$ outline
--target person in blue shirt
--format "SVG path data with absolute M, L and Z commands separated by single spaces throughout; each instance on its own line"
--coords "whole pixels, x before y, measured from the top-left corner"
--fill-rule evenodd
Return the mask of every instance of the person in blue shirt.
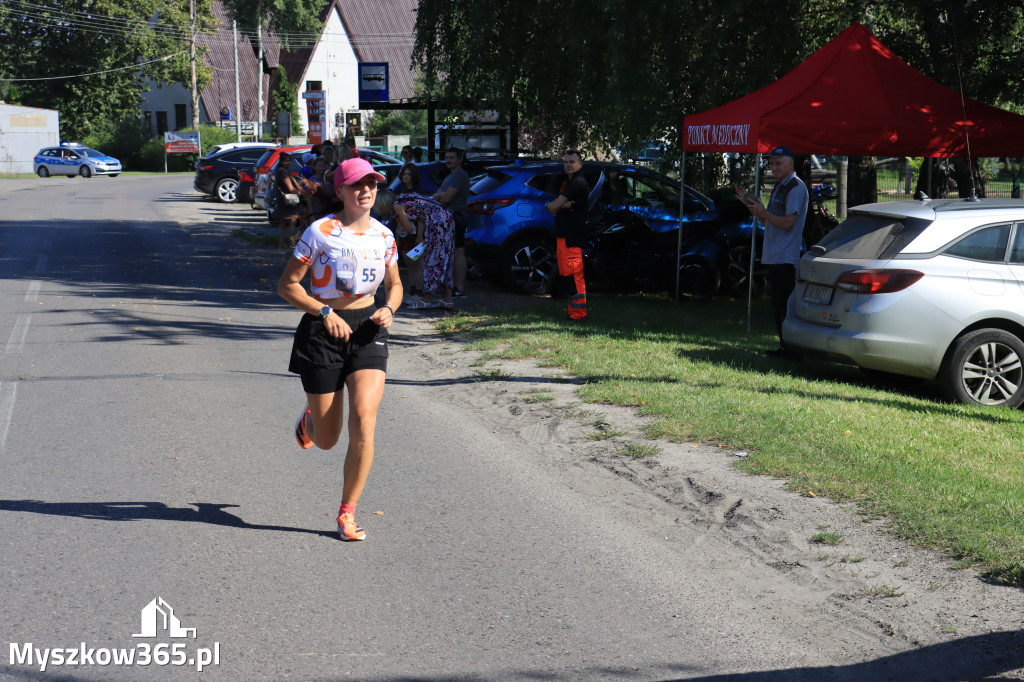
M 809 195 L 806 185 L 796 174 L 794 155 L 791 149 L 785 146 L 778 146 L 768 153 L 771 173 L 776 182 L 766 208 L 753 193 L 741 187 L 736 188 L 736 196 L 745 204 L 752 215 L 765 226 L 762 263 L 766 267 L 771 291 L 772 306 L 780 344 L 780 349 L 767 352 L 770 356 L 795 359 L 800 356 L 787 348 L 782 338 L 782 324 L 786 315 L 788 300 L 795 287 L 796 267 L 800 258 L 803 230 L 809 208 Z

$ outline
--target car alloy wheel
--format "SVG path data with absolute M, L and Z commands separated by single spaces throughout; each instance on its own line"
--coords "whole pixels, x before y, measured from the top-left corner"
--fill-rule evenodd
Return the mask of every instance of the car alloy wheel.
M 217 182 L 215 189 L 215 195 L 220 202 L 227 203 L 235 203 L 237 200 L 237 195 L 238 181 L 232 178 L 225 178 Z
M 747 296 L 749 288 L 750 252 L 750 245 L 736 245 L 729 249 L 726 256 L 726 262 L 723 268 L 723 283 L 732 295 L 741 296 Z M 765 291 L 767 287 L 767 276 L 758 256 L 754 264 L 753 294 L 757 296 Z
M 532 294 L 546 294 L 551 291 L 554 277 L 557 273 L 557 261 L 553 243 L 541 237 L 528 237 L 518 241 L 507 251 L 505 271 L 506 278 L 510 286 L 519 293 Z
M 688 294 L 697 300 L 708 300 L 718 291 L 721 283 L 719 270 L 706 259 L 698 255 L 683 256 L 679 268 L 679 286 L 681 293 Z
M 981 329 L 965 334 L 955 341 L 939 376 L 946 397 L 966 403 L 995 407 L 1018 407 L 1024 400 L 1024 343 L 1012 333 L 999 329 Z
M 84 178 L 90 178 L 92 174 L 91 170 L 88 165 L 83 165 L 80 169 L 79 174 Z
M 49 176 L 49 172 L 45 166 L 41 166 L 37 169 L 37 173 L 40 178 L 45 178 Z

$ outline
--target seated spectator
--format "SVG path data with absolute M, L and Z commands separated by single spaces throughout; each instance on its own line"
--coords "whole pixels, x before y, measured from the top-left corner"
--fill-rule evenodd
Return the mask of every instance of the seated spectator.
M 275 216 L 278 221 L 278 248 L 288 248 L 288 242 L 297 239 L 296 229 L 304 211 L 300 201 L 290 202 L 291 197 L 298 197 L 300 189 L 295 179 L 290 173 L 291 165 L 291 155 L 286 152 L 282 152 L 279 157 L 274 176 L 275 186 Z
M 317 157 L 312 163 L 310 176 L 303 181 L 302 188 L 307 208 L 307 216 L 306 223 L 308 224 L 332 212 L 333 207 L 331 186 L 324 179 L 327 162 L 323 157 Z

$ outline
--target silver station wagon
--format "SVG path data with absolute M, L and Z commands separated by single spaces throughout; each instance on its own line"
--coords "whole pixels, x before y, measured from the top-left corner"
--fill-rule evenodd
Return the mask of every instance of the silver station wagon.
M 800 353 L 854 364 L 870 372 L 889 373 L 937 380 L 946 398 L 979 405 L 1017 407 L 1024 398 L 1024 200 L 993 199 L 977 200 L 926 200 L 868 204 L 852 208 L 847 219 L 802 256 L 782 331 L 786 346 Z

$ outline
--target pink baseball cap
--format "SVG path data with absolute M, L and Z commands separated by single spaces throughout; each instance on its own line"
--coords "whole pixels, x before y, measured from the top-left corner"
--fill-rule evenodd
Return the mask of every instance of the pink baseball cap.
M 362 179 L 368 175 L 374 176 L 377 181 L 385 181 L 386 177 L 380 173 L 375 171 L 370 162 L 363 158 L 355 157 L 344 161 L 336 171 L 334 177 L 336 189 L 343 185 L 351 185 Z

